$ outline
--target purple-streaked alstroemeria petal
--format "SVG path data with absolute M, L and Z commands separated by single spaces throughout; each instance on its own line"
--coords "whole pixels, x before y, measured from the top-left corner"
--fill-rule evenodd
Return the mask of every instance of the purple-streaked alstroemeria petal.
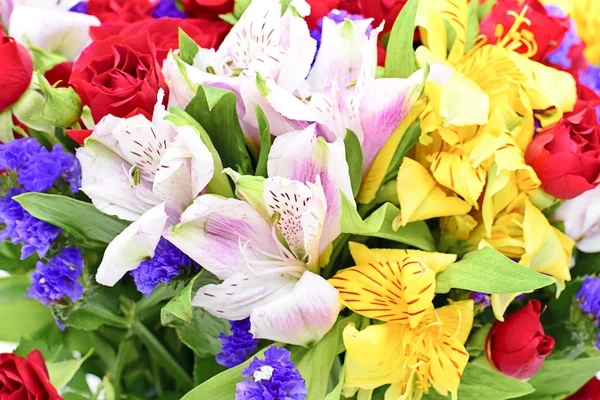
M 353 199 L 348 167 L 345 156 L 345 148 L 342 138 L 333 143 L 328 143 L 322 138 L 318 138 L 315 124 L 303 130 L 291 132 L 276 138 L 270 151 L 268 163 L 268 174 L 272 177 L 281 177 L 306 183 L 316 183 L 318 177 L 323 188 L 327 205 L 327 216 L 321 240 L 321 253 L 341 232 L 340 222 L 341 214 L 341 205 L 340 190 L 342 190 L 349 199 Z
M 178 136 L 173 140 L 160 160 L 160 164 L 156 172 L 153 188 L 154 193 L 165 201 L 175 201 L 183 208 L 190 204 L 203 190 L 213 177 L 214 173 L 214 161 L 212 155 L 193 128 L 185 126 L 177 128 Z
M 194 306 L 201 307 L 213 315 L 230 320 L 239 320 L 249 317 L 253 310 L 271 301 L 276 301 L 294 288 L 297 279 L 285 274 L 271 274 L 263 276 L 241 273 L 237 273 L 226 279 L 220 285 L 210 284 L 199 289 L 192 302 Z
M 294 287 L 271 301 L 253 310 L 250 317 L 251 323 L 251 332 L 254 337 L 304 346 L 309 346 L 319 341 L 334 325 L 341 308 L 338 298 L 338 291 L 319 275 L 306 271 Z
M 247 273 L 251 267 L 257 271 L 269 269 L 269 265 L 260 262 L 266 261 L 279 256 L 280 251 L 270 227 L 265 221 L 248 203 L 234 199 L 227 199 L 211 195 L 203 195 L 196 199 L 193 204 L 186 209 L 182 215 L 180 224 L 173 227 L 171 231 L 166 233 L 167 239 L 195 261 L 221 279 L 226 279 L 239 272 Z
M 137 268 L 141 262 L 152 257 L 165 228 L 171 212 L 167 208 L 167 203 L 162 203 L 151 209 L 130 225 L 109 244 L 97 272 L 96 277 L 97 282 L 103 285 L 109 286 L 113 286 L 128 272 Z

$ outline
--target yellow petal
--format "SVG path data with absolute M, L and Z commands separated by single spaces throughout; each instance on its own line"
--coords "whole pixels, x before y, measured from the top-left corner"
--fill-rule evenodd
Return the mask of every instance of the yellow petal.
M 423 100 L 418 100 L 383 147 L 376 157 L 371 167 L 363 179 L 360 191 L 357 197 L 357 202 L 363 204 L 368 204 L 374 200 L 379 189 L 387 172 L 394 155 L 407 129 L 417 118 L 424 109 L 427 103 Z
M 455 70 L 446 84 L 442 86 L 440 97 L 440 114 L 444 119 L 444 126 L 457 125 L 457 126 L 478 125 L 482 125 L 486 123 L 488 119 L 490 107 L 490 102 L 489 97 L 472 79 Z
M 442 329 L 445 335 L 449 337 L 456 337 L 462 344 L 466 343 L 469 335 L 472 328 L 474 315 L 474 303 L 473 300 L 459 301 L 435 310 L 440 320 L 443 324 Z
M 598 64 L 600 61 L 600 42 L 599 35 L 600 13 L 600 4 L 595 0 L 572 0 L 572 5 L 571 16 L 575 21 L 577 27 L 577 31 L 580 37 L 586 45 L 584 53 L 590 64 Z
M 462 197 L 468 203 L 478 209 L 478 200 L 483 190 L 485 183 L 486 172 L 484 168 L 480 167 L 473 168 L 472 164 L 469 158 L 459 154 L 443 152 L 431 155 L 431 171 L 436 181 L 442 185 L 450 189 Z
M 437 217 L 468 214 L 472 206 L 458 197 L 446 194 L 437 184 L 425 168 L 415 161 L 409 158 L 405 157 L 399 171 L 398 178 L 398 196 L 401 207 L 401 212 L 398 218 L 394 219 L 394 227 L 404 226 L 410 222 L 424 220 Z
M 418 250 L 394 249 L 371 249 L 363 244 L 353 242 L 349 242 L 349 249 L 356 265 L 365 264 L 371 262 L 403 262 L 407 256 L 418 260 L 437 274 L 445 269 L 456 261 L 457 255 L 451 254 L 429 252 Z
M 400 262 L 372 262 L 345 269 L 341 271 L 328 281 L 338 290 L 341 303 L 355 312 L 370 318 L 407 324 L 414 328 L 424 316 L 427 309 L 431 308 L 433 298 L 435 294 L 435 273 L 419 261 L 410 257 L 406 257 Z
M 410 372 L 404 368 L 405 360 L 402 338 L 409 329 L 407 325 L 388 323 L 369 326 L 362 331 L 358 331 L 352 322 L 343 330 L 343 338 L 346 349 L 346 370 L 344 386 L 350 388 L 373 389 L 381 386 L 406 380 Z
M 459 240 L 467 240 L 472 231 L 476 228 L 478 224 L 477 220 L 470 215 L 463 215 L 465 216 L 460 216 L 444 217 L 440 222 L 441 225 L 444 231 L 448 232 L 451 236 Z
M 493 310 L 494 315 L 498 321 L 504 321 L 504 314 L 511 303 L 517 297 L 523 293 L 514 293 L 510 294 L 491 294 L 491 303 Z

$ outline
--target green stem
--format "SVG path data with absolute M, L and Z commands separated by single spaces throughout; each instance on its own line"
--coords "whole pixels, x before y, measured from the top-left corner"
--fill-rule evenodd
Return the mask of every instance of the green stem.
M 132 329 L 135 334 L 141 339 L 144 344 L 152 353 L 153 358 L 161 363 L 161 367 L 181 385 L 187 391 L 193 387 L 193 380 L 159 341 L 141 322 L 136 320 L 133 324 Z
M 122 317 L 118 316 L 103 308 L 99 307 L 89 307 L 85 310 L 95 315 L 104 319 L 110 325 L 126 328 L 130 328 L 131 324 L 128 320 Z
M 114 366 L 113 376 L 112 380 L 116 399 L 119 399 L 122 392 L 121 378 L 127 359 L 129 352 L 133 346 L 132 340 L 125 340 L 119 344 L 118 352 L 116 362 Z

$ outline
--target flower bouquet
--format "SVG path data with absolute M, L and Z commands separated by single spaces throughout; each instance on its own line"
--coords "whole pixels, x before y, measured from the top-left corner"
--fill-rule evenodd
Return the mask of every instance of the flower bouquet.
M 0 229 L 0 399 L 368 400 L 600 399 L 600 321 L 600 68 L 600 2 L 593 0 L 60 0 L 0 0 Z

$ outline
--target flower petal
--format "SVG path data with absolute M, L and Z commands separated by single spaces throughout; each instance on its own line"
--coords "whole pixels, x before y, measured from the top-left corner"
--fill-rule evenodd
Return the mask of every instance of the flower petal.
M 304 346 L 309 346 L 317 342 L 332 328 L 335 323 L 341 307 L 338 301 L 337 291 L 324 279 L 320 276 L 307 271 L 302 276 L 293 289 L 287 290 L 285 295 L 278 297 L 258 308 L 254 309 L 251 315 L 251 332 L 255 337 Z
M 167 211 L 167 203 L 162 203 L 151 209 L 130 225 L 109 244 L 96 274 L 96 279 L 98 283 L 108 286 L 113 286 L 128 272 L 137 268 L 141 262 L 154 256 L 154 252 L 169 218 Z

